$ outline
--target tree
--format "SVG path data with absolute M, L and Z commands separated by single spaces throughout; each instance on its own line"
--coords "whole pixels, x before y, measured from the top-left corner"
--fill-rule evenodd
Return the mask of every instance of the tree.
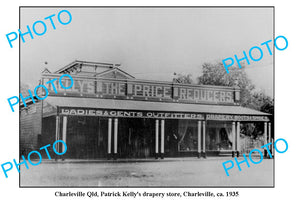
M 198 78 L 198 84 L 207 85 L 230 86 L 230 87 L 237 86 L 241 89 L 241 106 L 250 107 L 250 108 L 259 109 L 252 105 L 252 94 L 255 87 L 247 76 L 246 72 L 244 71 L 244 67 L 243 65 L 241 69 L 234 67 L 229 70 L 229 75 L 226 71 L 222 63 L 213 64 L 211 63 L 203 63 L 202 68 L 203 74 L 199 77 Z

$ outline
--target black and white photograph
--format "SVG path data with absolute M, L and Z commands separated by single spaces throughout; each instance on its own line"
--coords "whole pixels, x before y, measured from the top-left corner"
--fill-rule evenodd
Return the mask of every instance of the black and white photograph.
M 25 33 L 28 23 L 34 23 L 27 33 L 20 35 L 20 52 L 19 149 L 20 161 L 25 158 L 29 164 L 20 166 L 20 187 L 211 187 L 274 187 L 274 160 L 276 153 L 274 147 L 274 42 L 274 7 L 263 7 L 20 7 L 20 29 Z M 280 43 L 285 37 L 277 38 L 278 48 Z
M 169 212 L 173 213 L 214 211 L 219 212 L 297 212 L 300 173 L 298 168 L 299 134 L 299 84 L 298 59 L 300 46 L 298 21 L 300 17 L 298 4 L 292 1 L 266 0 L 239 1 L 235 0 L 222 1 L 218 0 L 204 1 L 187 0 L 159 1 L 112 0 L 60 1 L 16 0 L 2 3 L 0 9 L 0 57 L 1 61 L 0 106 L 1 128 L 0 169 L 0 192 L 1 212 L 34 212 L 53 213 L 111 212 L 138 213 Z

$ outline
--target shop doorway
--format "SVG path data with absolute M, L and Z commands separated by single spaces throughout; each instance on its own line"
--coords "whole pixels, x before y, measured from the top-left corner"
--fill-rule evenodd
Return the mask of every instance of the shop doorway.
M 127 118 L 125 119 L 119 119 L 118 147 L 118 156 L 121 158 L 149 158 L 154 157 L 155 147 L 155 119 L 149 119 L 143 118 L 139 119 L 135 118 Z
M 95 117 L 73 116 L 69 116 L 67 126 L 67 144 L 68 150 L 64 157 L 74 159 L 96 159 L 103 158 L 107 157 L 107 129 L 108 127 L 107 122 L 108 122 L 106 118 Z

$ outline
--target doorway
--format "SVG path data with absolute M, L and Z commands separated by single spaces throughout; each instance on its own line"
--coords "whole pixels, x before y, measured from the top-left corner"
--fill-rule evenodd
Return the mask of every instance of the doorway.
M 105 158 L 107 155 L 107 129 L 108 127 L 107 122 L 108 122 L 106 118 L 95 117 L 77 116 L 69 116 L 67 126 L 67 142 L 68 150 L 65 155 L 66 158 L 77 159 L 94 159 Z
M 155 147 L 155 119 L 137 118 L 125 118 L 123 119 L 119 119 L 119 123 L 118 146 L 118 154 L 120 158 L 149 158 L 154 157 Z

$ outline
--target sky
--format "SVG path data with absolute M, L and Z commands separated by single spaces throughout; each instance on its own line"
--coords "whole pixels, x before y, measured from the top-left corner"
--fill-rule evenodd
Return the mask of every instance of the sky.
M 56 27 L 54 31 L 49 21 L 45 21 L 47 32 L 41 36 L 34 35 L 34 40 L 28 35 L 24 37 L 25 43 L 21 42 L 20 59 L 20 70 L 21 82 L 28 84 L 33 88 L 37 85 L 43 70 L 47 67 L 50 71 L 54 72 L 75 60 L 121 64 L 120 68 L 139 79 L 172 81 L 174 73 L 183 74 L 191 74 L 194 79 L 201 75 L 202 63 L 220 63 L 224 58 L 232 57 L 236 54 L 239 58 L 243 58 L 243 51 L 249 53 L 250 48 L 254 46 L 261 47 L 264 55 L 260 61 L 255 62 L 250 59 L 250 65 L 246 65 L 245 71 L 258 90 L 265 92 L 268 96 L 273 96 L 273 57 L 261 43 L 273 39 L 273 8 L 268 8 L 21 8 L 21 31 L 26 32 L 26 25 L 32 26 L 35 21 L 41 20 L 55 13 L 53 20 Z M 68 10 L 72 16 L 72 21 L 67 25 L 60 24 L 57 19 L 57 14 L 63 9 Z M 65 13 L 61 15 L 63 21 L 69 20 Z M 253 50 L 253 56 L 257 57 L 257 53 Z M 36 25 L 41 33 L 40 25 Z M 269 45 L 273 50 L 273 44 Z

